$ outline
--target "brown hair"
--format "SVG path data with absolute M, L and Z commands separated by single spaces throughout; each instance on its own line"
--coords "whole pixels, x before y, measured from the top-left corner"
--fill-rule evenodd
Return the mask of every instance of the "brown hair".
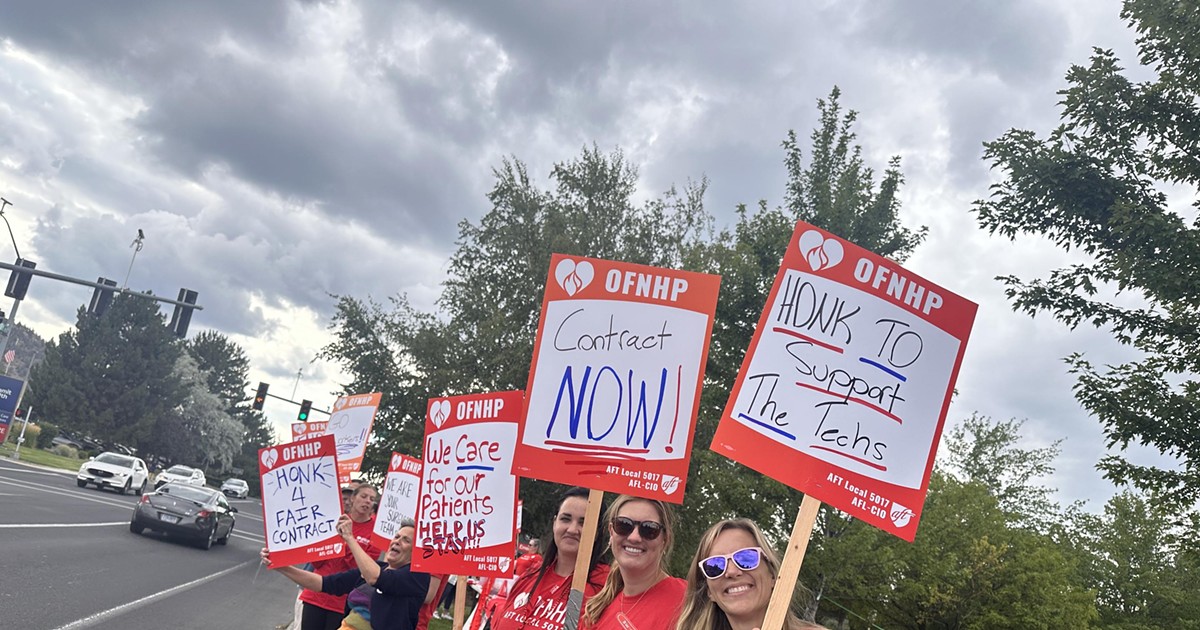
M 631 502 L 642 501 L 648 503 L 656 509 L 663 528 L 664 547 L 659 564 L 662 571 L 667 574 L 667 563 L 673 549 L 675 534 L 674 511 L 669 505 L 661 501 L 626 495 L 620 495 L 612 503 L 606 512 L 603 523 L 607 526 L 618 515 L 621 508 Z M 586 624 L 596 624 L 605 609 L 624 588 L 624 581 L 618 564 L 615 560 L 603 588 L 586 603 L 584 617 Z

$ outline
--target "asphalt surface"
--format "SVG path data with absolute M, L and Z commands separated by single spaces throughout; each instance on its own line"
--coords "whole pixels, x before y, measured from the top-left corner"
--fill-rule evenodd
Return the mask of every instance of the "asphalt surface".
M 290 622 L 297 589 L 292 582 L 259 565 L 258 551 L 263 545 L 262 509 L 258 500 L 230 500 L 239 510 L 230 543 L 204 551 L 186 541 L 166 538 L 157 533 L 131 534 L 128 525 L 137 496 L 123 496 L 109 490 L 76 487 L 74 474 L 0 458 L 0 627 L 33 630 L 76 630 L 85 629 L 160 630 L 166 626 L 177 630 L 276 629 Z

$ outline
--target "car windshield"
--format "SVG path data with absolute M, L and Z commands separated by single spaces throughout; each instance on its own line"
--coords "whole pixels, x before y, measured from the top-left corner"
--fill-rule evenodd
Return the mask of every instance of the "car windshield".
M 209 501 L 213 495 L 212 491 L 181 484 L 166 484 L 158 491 L 161 494 L 179 497 L 187 500 L 201 503 L 205 503 Z
M 173 466 L 166 471 L 167 473 L 172 474 L 184 476 L 190 476 L 194 473 L 192 468 L 186 466 L 179 465 Z
M 118 466 L 129 468 L 133 466 L 133 458 L 117 454 L 105 452 L 99 455 L 96 459 L 97 462 L 111 464 Z
M 242 480 L 238 479 L 231 479 L 224 482 L 228 485 L 235 486 L 246 486 L 246 482 Z

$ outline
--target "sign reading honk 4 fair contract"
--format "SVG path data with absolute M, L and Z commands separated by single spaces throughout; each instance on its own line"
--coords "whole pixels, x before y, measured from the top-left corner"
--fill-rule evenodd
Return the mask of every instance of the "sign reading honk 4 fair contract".
M 511 391 L 431 399 L 428 404 L 415 544 L 412 569 L 418 572 L 512 578 L 512 562 L 515 551 L 517 479 L 511 472 L 523 391 Z
M 344 544 L 334 527 L 343 509 L 337 478 L 334 437 L 326 435 L 259 450 L 259 472 L 263 493 L 262 506 L 267 548 L 271 554 L 271 567 L 287 566 L 344 555 Z
M 869 523 L 912 542 L 914 538 L 943 424 L 977 306 L 892 262 L 803 222 L 797 225 L 712 443 L 712 449 Z
M 720 281 L 719 276 L 557 254 L 552 257 L 535 347 L 514 472 L 521 476 L 680 503 L 683 498 L 694 427 Z

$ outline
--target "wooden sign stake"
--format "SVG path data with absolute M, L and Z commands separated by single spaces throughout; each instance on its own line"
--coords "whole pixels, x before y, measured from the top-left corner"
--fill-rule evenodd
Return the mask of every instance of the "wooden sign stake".
M 599 526 L 600 510 L 604 494 L 601 490 L 591 489 L 589 493 L 588 505 L 584 521 L 584 530 L 582 534 L 572 580 L 571 591 L 568 598 L 564 630 L 577 630 L 582 612 L 584 592 L 589 575 L 590 563 L 595 541 L 595 536 Z
M 456 578 L 456 587 L 453 613 L 452 630 L 463 630 L 465 619 L 465 612 L 467 589 L 470 588 L 468 584 L 468 576 L 461 575 Z
M 805 494 L 775 583 L 762 630 L 782 630 L 787 617 L 793 593 L 821 502 Z

